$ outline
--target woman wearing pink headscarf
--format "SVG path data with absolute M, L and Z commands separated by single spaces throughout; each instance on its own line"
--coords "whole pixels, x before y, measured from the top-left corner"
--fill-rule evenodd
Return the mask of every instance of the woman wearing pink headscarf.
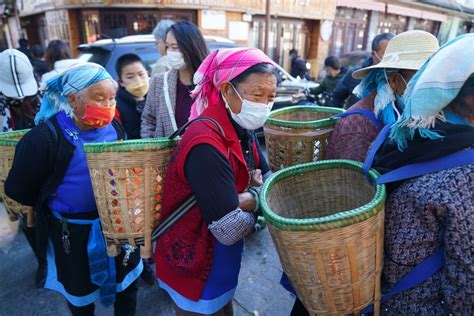
M 168 167 L 165 179 L 162 207 L 163 220 L 193 195 L 198 203 L 189 212 L 157 240 L 155 256 L 159 286 L 168 292 L 174 302 L 177 315 L 232 315 L 232 301 L 237 285 L 243 247 L 243 238 L 253 229 L 259 207 L 258 202 L 259 186 L 270 171 L 256 140 L 253 130 L 262 126 L 268 117 L 274 100 L 277 84 L 273 63 L 264 53 L 257 49 L 241 48 L 214 52 L 204 60 L 194 78 L 196 89 L 192 92 L 196 99 L 191 116 L 205 117 L 215 121 L 198 121 L 190 125 L 183 136 Z

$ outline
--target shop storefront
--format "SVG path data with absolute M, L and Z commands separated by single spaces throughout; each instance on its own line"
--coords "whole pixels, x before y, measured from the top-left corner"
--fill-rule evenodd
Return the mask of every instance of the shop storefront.
M 269 49 L 268 56 L 285 68 L 289 68 L 289 52 L 292 48 L 296 48 L 302 56 L 306 56 L 309 45 L 309 30 L 305 21 L 306 20 L 288 19 L 281 19 L 277 20 L 272 20 L 269 35 Z M 256 16 L 253 21 L 253 26 L 251 32 L 251 39 L 249 44 L 253 47 L 264 48 L 265 32 L 265 19 L 261 16 Z
M 83 42 L 91 43 L 96 40 L 106 38 L 118 38 L 129 35 L 150 34 L 158 22 L 162 19 L 182 20 L 196 22 L 196 13 L 192 10 L 178 10 L 174 11 L 166 10 L 114 10 L 102 9 L 100 10 L 85 10 L 81 12 L 81 24 L 82 38 Z

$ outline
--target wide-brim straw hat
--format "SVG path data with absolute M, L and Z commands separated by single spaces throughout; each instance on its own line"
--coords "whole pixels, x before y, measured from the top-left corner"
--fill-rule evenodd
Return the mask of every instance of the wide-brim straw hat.
M 354 71 L 352 75 L 354 79 L 361 79 L 367 75 L 371 70 L 376 69 L 385 68 L 415 70 L 420 69 L 424 62 L 440 47 L 437 38 L 433 35 L 425 31 L 417 30 L 412 30 L 400 34 L 394 37 L 389 41 L 382 59 L 380 63 Z

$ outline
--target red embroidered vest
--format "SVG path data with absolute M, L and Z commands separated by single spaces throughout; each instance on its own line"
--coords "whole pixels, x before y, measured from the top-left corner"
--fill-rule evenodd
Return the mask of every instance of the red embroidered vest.
M 157 276 L 176 291 L 187 298 L 198 301 L 204 289 L 212 263 L 212 259 L 215 243 L 215 239 L 208 230 L 208 223 L 204 222 L 199 207 L 197 205 L 157 240 L 154 257 L 157 269 Z M 195 145 L 206 143 L 211 145 L 219 151 L 223 156 L 227 157 L 234 173 L 236 189 L 240 193 L 247 189 L 249 182 L 249 174 L 238 137 L 231 123 L 225 108 L 220 106 L 209 106 L 201 116 L 212 118 L 220 124 L 225 134 L 225 138 L 213 123 L 206 121 L 198 121 L 190 125 L 181 139 L 168 167 L 164 183 L 164 188 L 162 204 L 162 221 L 166 218 L 192 195 L 191 188 L 184 174 L 184 166 L 187 155 Z

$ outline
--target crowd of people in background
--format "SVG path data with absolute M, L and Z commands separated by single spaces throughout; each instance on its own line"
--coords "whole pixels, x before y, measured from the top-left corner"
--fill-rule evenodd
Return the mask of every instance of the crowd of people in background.
M 254 130 L 263 126 L 275 102 L 278 76 L 272 60 L 257 48 L 235 48 L 210 52 L 199 28 L 191 23 L 162 20 L 153 32 L 161 56 L 150 75 L 139 55 L 127 53 L 119 58 L 116 65 L 118 80 L 114 81 L 102 66 L 73 59 L 66 43 L 59 40 L 51 41 L 45 51 L 38 44 L 29 49 L 26 40 L 20 40 L 18 50 L 10 49 L 0 53 L 0 68 L 8 70 L 0 78 L 0 128 L 2 132 L 32 128 L 18 144 L 13 165 L 5 185 L 5 194 L 25 205 L 33 206 L 37 215 L 35 229 L 21 226 L 37 258 L 36 286 L 51 289 L 63 294 L 73 315 L 94 315 L 94 301 L 100 300 L 106 306 L 114 305 L 116 315 L 134 315 L 137 302 L 137 280 L 140 275 L 164 289 L 172 299 L 177 315 L 232 315 L 232 300 L 237 286 L 244 237 L 251 232 L 259 211 L 258 200 L 261 186 L 271 174 Z M 412 163 L 422 163 L 472 149 L 474 145 L 474 34 L 461 36 L 440 47 L 437 38 L 425 31 L 409 31 L 399 34 L 383 33 L 374 38 L 370 57 L 359 67 L 347 70 L 334 55 L 324 60 L 326 75 L 318 87 L 311 90 L 313 94 L 330 93 L 330 105 L 347 108 L 353 114 L 338 120 L 328 144 L 327 159 L 348 159 L 364 162 L 374 149 L 373 166 L 382 174 Z M 382 284 L 384 292 L 392 289 L 403 276 L 436 251 L 444 251 L 444 267 L 426 278 L 422 284 L 393 297 L 383 307 L 386 315 L 474 314 L 473 229 L 473 162 L 425 174 L 389 185 L 386 208 L 385 255 Z M 139 253 L 126 249 L 116 258 L 108 258 L 100 246 L 100 224 L 82 144 L 132 139 L 167 137 L 192 119 L 206 116 L 214 121 L 198 121 L 186 130 L 168 167 L 162 206 L 162 220 L 167 217 L 192 194 L 197 202 L 191 211 L 157 240 L 154 260 L 140 261 Z M 293 48 L 290 52 L 292 76 L 310 80 L 305 60 Z M 291 315 L 308 314 L 297 298 Z M 383 136 L 378 148 L 372 148 L 375 141 Z M 64 243 L 64 222 L 69 232 Z M 156 277 L 150 267 L 156 262 Z

